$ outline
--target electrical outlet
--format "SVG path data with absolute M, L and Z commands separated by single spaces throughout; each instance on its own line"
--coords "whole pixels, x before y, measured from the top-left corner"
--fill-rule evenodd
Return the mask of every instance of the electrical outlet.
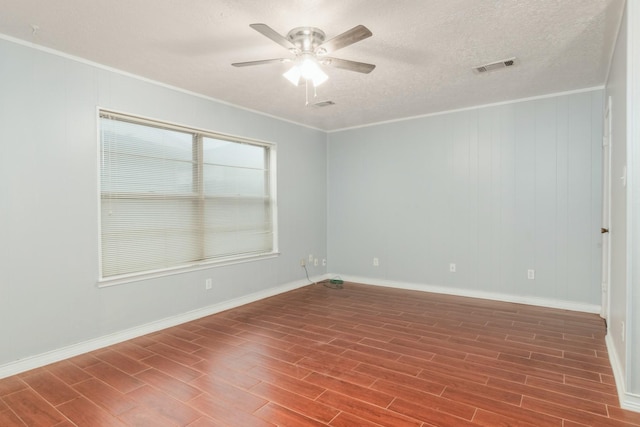
M 322 266 L 326 266 L 327 265 L 327 261 L 326 259 L 322 259 Z
M 314 266 L 318 266 L 319 264 L 319 262 L 317 258 L 315 258 L 314 261 Z
M 535 278 L 535 270 L 531 269 L 527 270 L 527 278 L 530 280 L 534 280 Z
M 211 278 L 207 278 L 205 281 L 205 289 L 207 290 L 211 290 L 212 288 L 212 280 Z
M 305 264 L 305 259 L 303 258 L 301 259 L 300 260 L 300 266 L 303 267 L 307 264 Z
M 308 259 L 309 263 L 312 263 L 314 258 L 313 259 L 313 254 L 309 254 Z
M 456 264 L 454 263 L 450 263 L 449 270 L 450 272 L 455 273 L 456 271 Z
M 375 267 L 379 266 L 379 259 L 376 257 L 374 257 L 373 260 L 373 266 L 377 266 Z

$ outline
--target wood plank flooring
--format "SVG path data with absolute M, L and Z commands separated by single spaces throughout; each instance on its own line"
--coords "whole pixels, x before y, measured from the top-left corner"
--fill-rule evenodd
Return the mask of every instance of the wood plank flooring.
M 0 380 L 0 426 L 191 426 L 420 426 L 564 426 L 640 426 L 640 414 L 621 410 L 604 341 L 605 325 L 597 315 L 482 300 L 346 283 L 343 289 L 333 289 L 317 284 Z

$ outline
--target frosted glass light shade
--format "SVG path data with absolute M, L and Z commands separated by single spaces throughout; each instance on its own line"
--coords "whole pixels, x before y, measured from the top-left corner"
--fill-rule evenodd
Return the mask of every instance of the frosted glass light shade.
M 302 78 L 313 83 L 314 87 L 316 87 L 322 84 L 328 79 L 328 75 L 322 71 L 316 60 L 312 57 L 306 57 L 301 61 L 297 62 L 290 70 L 282 75 L 293 84 L 297 86 Z
M 300 68 L 296 65 L 294 65 L 291 69 L 284 73 L 283 76 L 293 84 L 298 87 L 300 81 L 301 73 Z

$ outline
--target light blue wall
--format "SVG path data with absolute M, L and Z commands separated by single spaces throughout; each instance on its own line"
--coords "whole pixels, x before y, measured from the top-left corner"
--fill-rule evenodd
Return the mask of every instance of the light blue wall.
M 640 67 L 640 6 L 635 2 L 626 2 L 606 85 L 606 94 L 611 100 L 612 123 L 611 140 L 612 145 L 611 162 L 612 179 L 611 188 L 611 300 L 608 342 L 609 352 L 624 408 L 640 411 L 640 347 L 640 305 L 640 282 L 638 278 L 640 274 L 640 222 L 637 215 L 640 210 L 640 162 L 638 114 L 640 110 L 640 85 L 638 78 Z M 627 186 L 620 178 L 627 168 Z
M 348 276 L 412 286 L 434 286 L 480 293 L 598 306 L 601 298 L 600 287 L 601 255 L 600 249 L 601 187 L 602 90 L 587 92 L 475 109 L 331 133 L 328 139 L 328 237 L 329 271 Z M 527 269 L 535 269 L 535 280 L 527 280 Z M 457 273 L 449 273 L 449 263 L 456 263 Z M 373 257 L 379 257 L 380 266 L 373 266 Z
M 628 29 L 628 39 L 627 48 L 629 72 L 628 79 L 627 109 L 628 133 L 627 145 L 629 152 L 628 158 L 631 180 L 631 188 L 629 196 L 629 202 L 631 206 L 629 226 L 629 238 L 631 242 L 631 249 L 629 254 L 631 267 L 628 282 L 627 305 L 628 317 L 626 339 L 628 350 L 627 397 L 628 401 L 633 399 L 633 409 L 640 412 L 640 358 L 640 210 L 640 120 L 640 64 L 640 5 L 636 2 L 626 2 Z
M 602 92 L 597 91 L 477 109 L 333 133 L 325 133 L 229 106 L 116 72 L 0 39 L 0 336 L 5 344 L 0 349 L 0 365 L 304 279 L 298 260 L 312 254 L 328 258 L 330 271 L 340 274 L 395 282 L 598 305 L 599 301 L 600 152 Z M 209 130 L 277 143 L 280 258 L 191 272 L 107 288 L 98 288 L 98 149 L 95 108 L 106 108 Z M 213 278 L 214 290 L 204 291 L 204 278 Z M 536 269 L 536 281 L 525 279 L 528 268 Z M 449 262 L 457 263 L 457 273 L 448 273 Z M 380 267 L 372 267 L 372 257 L 380 258 Z M 312 267 L 312 276 L 326 271 Z
M 627 323 L 628 315 L 626 307 L 628 300 L 627 277 L 627 261 L 628 257 L 627 236 L 627 189 L 619 178 L 622 176 L 627 165 L 627 44 L 628 32 L 626 6 L 625 13 L 622 20 L 609 73 L 606 89 L 606 96 L 611 98 L 611 117 L 612 121 L 611 140 L 611 219 L 610 223 L 611 257 L 610 294 L 609 339 L 613 344 L 615 350 L 609 355 L 613 358 L 618 358 L 615 365 L 620 367 L 623 376 L 626 375 L 626 362 L 627 358 L 626 345 L 622 337 L 623 331 L 622 325 Z
M 91 65 L 0 39 L 0 339 L 0 365 L 61 348 L 218 303 L 304 279 L 299 260 L 311 253 L 321 258 L 326 257 L 326 220 L 325 207 L 326 181 L 326 134 L 321 132 L 236 108 Z M 97 106 L 214 131 L 277 143 L 278 176 L 279 244 L 281 254 L 278 258 L 198 271 L 105 288 L 98 288 L 98 153 L 96 110 Z M 204 279 L 213 278 L 214 290 L 204 291 Z M 322 268 L 314 268 L 310 274 L 322 274 Z

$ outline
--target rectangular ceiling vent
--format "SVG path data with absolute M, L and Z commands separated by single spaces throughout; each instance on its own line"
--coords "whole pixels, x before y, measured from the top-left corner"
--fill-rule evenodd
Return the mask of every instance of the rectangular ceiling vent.
M 314 104 L 312 104 L 316 107 L 325 107 L 335 105 L 335 102 L 328 100 L 326 101 L 318 102 Z
M 474 71 L 479 74 L 497 70 L 500 69 L 513 66 L 516 62 L 516 57 L 506 59 L 474 67 L 473 68 Z

